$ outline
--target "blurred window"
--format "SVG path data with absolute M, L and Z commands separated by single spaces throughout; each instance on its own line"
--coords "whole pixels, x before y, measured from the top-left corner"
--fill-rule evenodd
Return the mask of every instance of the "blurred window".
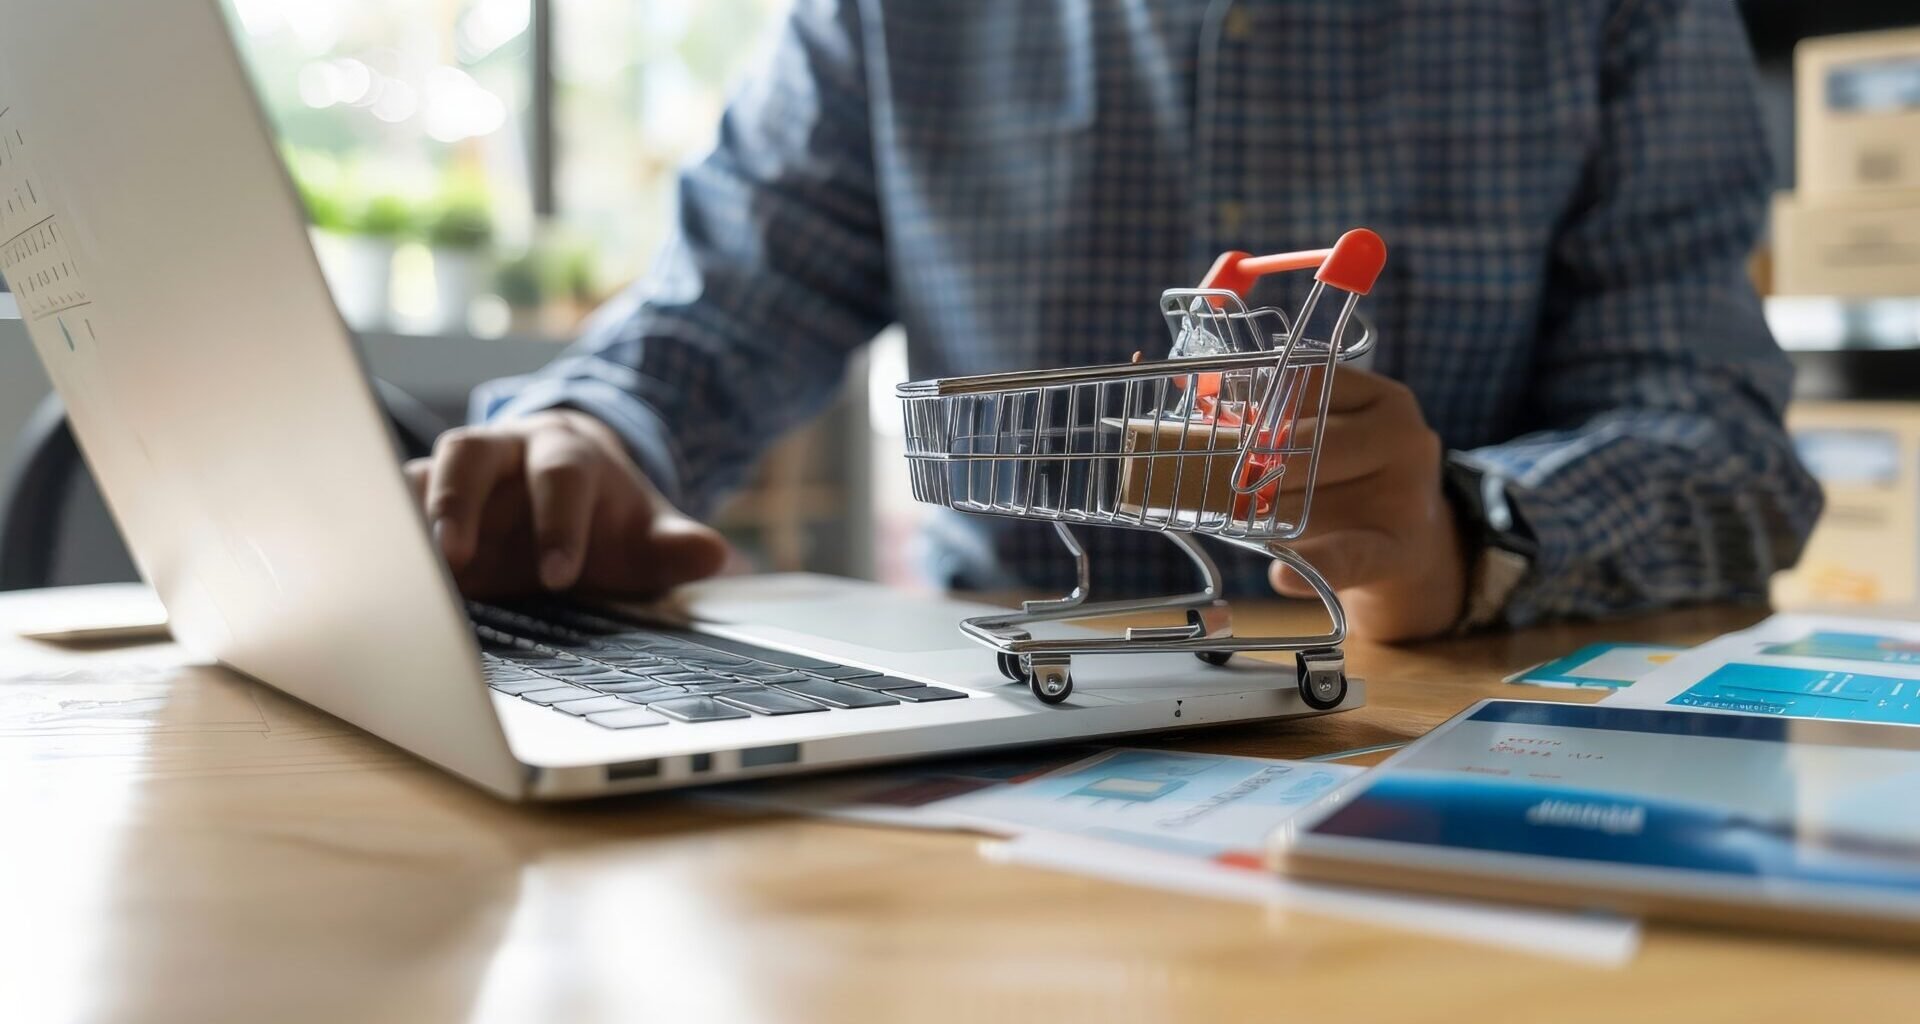
M 225 0 L 258 89 L 310 209 L 323 262 L 344 311 L 362 328 L 566 334 L 583 311 L 643 270 L 662 237 L 676 169 L 708 147 L 729 86 L 761 49 L 757 41 L 785 7 L 785 0 Z

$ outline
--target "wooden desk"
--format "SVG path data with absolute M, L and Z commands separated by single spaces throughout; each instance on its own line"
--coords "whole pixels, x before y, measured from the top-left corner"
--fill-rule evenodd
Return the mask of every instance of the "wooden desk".
M 32 604 L 73 598 L 49 591 L 0 598 L 0 1020 L 30 1024 L 70 1020 L 343 1022 L 1021 1019 L 1118 1021 L 1285 1019 L 1377 1021 L 1861 1020 L 1920 1014 L 1920 974 L 1910 953 L 1655 927 L 1629 969 L 1605 971 L 1318 917 L 1271 912 L 985 862 L 969 838 L 793 820 L 721 818 L 665 796 L 550 809 L 505 806 L 277 693 L 214 669 L 188 667 L 165 645 L 79 652 L 16 640 L 8 627 Z M 1479 696 L 1516 693 L 1496 680 L 1510 670 L 1601 638 L 1691 643 L 1753 620 L 1751 611 L 1699 610 L 1610 625 L 1562 627 L 1399 650 L 1354 645 L 1351 663 L 1370 680 L 1372 707 L 1318 722 L 1238 727 L 1165 740 L 1192 749 L 1292 757 L 1413 738 Z M 1579 699 L 1562 691 L 1524 690 L 1527 697 Z

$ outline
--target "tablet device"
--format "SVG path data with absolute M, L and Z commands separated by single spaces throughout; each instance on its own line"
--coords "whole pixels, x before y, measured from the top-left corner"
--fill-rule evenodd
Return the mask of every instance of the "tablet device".
M 1271 859 L 1284 872 L 1312 878 L 1541 904 L 1909 941 L 1920 940 L 1920 728 L 1641 708 L 1488 700 L 1469 709 L 1287 824 L 1272 840 Z

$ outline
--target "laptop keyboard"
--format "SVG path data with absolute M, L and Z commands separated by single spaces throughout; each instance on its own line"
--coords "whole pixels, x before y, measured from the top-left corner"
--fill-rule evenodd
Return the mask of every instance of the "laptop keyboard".
M 688 631 L 644 627 L 565 607 L 513 608 L 469 602 L 468 612 L 482 646 L 483 671 L 491 689 L 610 730 L 863 709 L 967 698 L 966 693 L 838 663 Z

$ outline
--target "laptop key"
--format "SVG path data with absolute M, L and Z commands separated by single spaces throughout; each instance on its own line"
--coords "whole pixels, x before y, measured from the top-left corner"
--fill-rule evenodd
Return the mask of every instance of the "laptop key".
M 633 706 L 629 703 L 616 696 L 602 695 L 583 699 L 557 702 L 551 705 L 553 709 L 572 715 L 582 716 L 593 713 L 622 710 Z
M 705 696 L 690 696 L 648 704 L 648 708 L 684 722 L 701 722 L 745 718 L 750 717 L 747 711 L 720 703 L 716 698 Z
M 720 679 L 701 683 L 678 684 L 689 694 L 712 695 L 749 690 L 764 689 L 758 681 L 748 681 L 732 679 Z
M 851 678 L 837 681 L 847 685 L 869 690 L 888 692 L 900 689 L 922 686 L 923 684 L 913 680 L 887 676 L 872 676 L 874 677 Z
M 808 678 L 783 684 L 778 688 L 836 708 L 859 708 L 894 705 L 900 702 L 882 692 L 867 690 L 836 682 Z
M 608 666 L 615 671 L 629 677 L 640 678 L 682 673 L 688 671 L 685 667 L 671 662 L 663 661 L 656 664 L 646 665 L 633 665 L 625 664 Z
M 517 696 L 534 691 L 553 688 L 554 681 L 546 678 L 529 676 L 521 679 L 508 679 L 490 680 L 488 684 L 491 689 L 512 696 Z
M 783 691 L 767 689 L 736 690 L 718 695 L 715 700 L 764 715 L 784 715 L 816 712 L 828 710 L 823 705 Z
M 807 674 L 826 679 L 843 680 L 878 676 L 882 674 L 876 671 L 852 666 L 837 665 L 824 668 L 806 669 Z
M 603 668 L 596 674 L 572 674 L 556 677 L 570 685 L 586 686 L 597 689 L 604 685 L 612 685 L 640 681 L 633 676 L 617 670 Z
M 644 690 L 631 690 L 625 694 L 613 694 L 627 703 L 657 703 L 691 695 L 676 686 L 650 686 Z
M 723 669 L 727 674 L 741 678 L 770 679 L 782 677 L 805 678 L 804 674 L 797 672 L 789 667 L 755 662 L 751 662 L 742 665 L 727 667 Z
M 571 686 L 556 686 L 552 688 L 525 692 L 518 695 L 521 699 L 547 707 L 562 701 L 584 699 L 601 695 L 589 689 Z
M 663 659 L 654 655 L 635 651 L 613 650 L 595 650 L 590 653 L 592 660 L 600 663 L 624 668 L 656 666 L 663 663 Z
M 937 686 L 918 685 L 884 691 L 887 696 L 915 703 L 939 701 L 965 698 L 969 695 L 964 692 Z
M 602 693 L 622 695 L 664 689 L 678 689 L 673 687 L 668 687 L 645 678 L 637 679 L 628 678 L 619 681 L 599 682 L 588 684 L 594 689 Z
M 717 673 L 705 671 L 692 671 L 684 670 L 678 672 L 657 674 L 650 677 L 659 682 L 679 685 L 722 682 L 728 681 L 726 677 Z
M 641 690 L 623 692 L 616 694 L 622 700 L 635 704 L 650 704 L 665 700 L 675 699 L 690 696 L 684 688 L 673 686 L 660 685 Z
M 756 661 L 798 669 L 807 669 L 837 667 L 837 663 L 765 647 L 746 642 L 708 635 L 702 635 L 698 643 L 705 647 L 752 659 Z
M 535 670 L 545 670 L 577 666 L 582 663 L 573 659 L 562 659 L 538 652 L 515 652 L 503 652 L 499 657 L 503 660 L 524 669 Z
M 685 646 L 672 638 L 658 634 L 641 631 L 624 631 L 603 636 L 596 640 L 596 646 L 611 649 L 638 650 L 661 650 L 677 648 Z
M 599 726 L 614 729 L 623 729 L 663 725 L 667 723 L 667 719 L 645 708 L 629 706 L 624 709 L 592 713 L 585 716 L 587 721 Z
M 759 649 L 750 654 L 758 661 L 790 669 L 811 671 L 821 669 L 830 669 L 843 667 L 836 663 L 804 655 L 769 649 Z
M 675 656 L 681 660 L 694 663 L 722 666 L 743 665 L 751 663 L 752 659 L 744 656 L 711 649 L 692 648 Z
M 542 669 L 542 674 L 563 678 L 591 676 L 610 672 L 609 666 L 588 662 L 572 662 L 567 664 L 551 668 Z
M 756 683 L 771 685 L 783 685 L 799 682 L 821 682 L 817 677 L 794 671 L 784 671 L 775 675 L 751 676 L 736 675 L 737 678 L 749 679 Z
M 483 675 L 489 682 L 504 682 L 529 679 L 536 680 L 543 678 L 512 662 L 490 657 L 483 657 L 481 664 Z

